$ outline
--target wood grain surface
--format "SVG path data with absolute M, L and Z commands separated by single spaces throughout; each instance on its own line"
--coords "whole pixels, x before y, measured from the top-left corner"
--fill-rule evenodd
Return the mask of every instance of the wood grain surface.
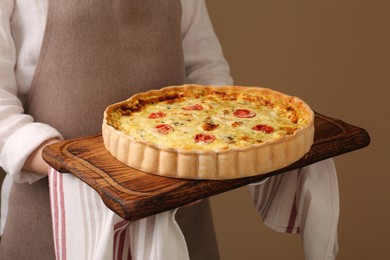
M 315 117 L 315 132 L 314 143 L 310 151 L 301 159 L 285 168 L 268 173 L 250 177 L 228 180 L 192 180 L 168 178 L 142 172 L 127 166 L 118 161 L 108 153 L 103 144 L 102 136 L 98 135 L 62 141 L 46 147 L 43 152 L 43 157 L 48 164 L 58 171 L 67 174 L 72 174 L 96 190 L 108 208 L 112 210 L 126 220 L 137 220 L 151 215 L 182 206 L 194 201 L 205 198 L 237 188 L 251 183 L 258 182 L 268 177 L 305 166 L 319 161 L 353 151 L 368 146 L 370 142 L 370 138 L 366 130 L 356 126 L 351 125 L 340 120 L 331 118 L 317 113 Z

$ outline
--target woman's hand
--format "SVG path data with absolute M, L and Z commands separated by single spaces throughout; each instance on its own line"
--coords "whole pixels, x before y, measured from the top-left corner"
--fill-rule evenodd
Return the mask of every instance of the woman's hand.
M 57 139 L 51 139 L 42 143 L 37 149 L 33 151 L 27 159 L 23 167 L 23 171 L 24 170 L 36 173 L 42 175 L 47 175 L 48 169 L 48 164 L 43 160 L 42 156 L 42 152 L 45 146 L 52 144 L 59 141 L 61 141 Z

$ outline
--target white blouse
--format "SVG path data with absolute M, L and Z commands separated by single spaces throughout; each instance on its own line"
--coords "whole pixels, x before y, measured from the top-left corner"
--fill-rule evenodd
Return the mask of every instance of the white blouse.
M 24 114 L 23 107 L 34 73 L 38 60 L 44 33 L 48 8 L 48 0 L 0 0 L 0 166 L 17 182 L 27 182 L 32 183 L 42 177 L 36 174 L 23 172 L 22 167 L 29 154 L 33 151 L 44 141 L 51 138 L 62 138 L 60 133 L 51 126 L 34 121 L 30 115 Z M 212 27 L 204 0 L 182 0 L 182 37 L 187 78 L 187 83 L 218 85 L 228 85 L 233 83 L 229 73 L 229 68 L 223 56 L 222 50 Z

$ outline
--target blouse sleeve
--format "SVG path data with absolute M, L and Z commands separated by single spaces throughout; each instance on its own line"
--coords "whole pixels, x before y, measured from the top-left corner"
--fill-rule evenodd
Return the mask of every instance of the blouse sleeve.
M 60 138 L 60 133 L 50 126 L 40 123 L 36 123 L 30 115 L 25 114 L 22 103 L 18 97 L 18 87 L 16 81 L 14 70 L 16 65 L 16 48 L 12 36 L 11 19 L 14 8 L 14 0 L 2 0 L 0 3 L 0 166 L 6 173 L 11 175 L 16 182 L 27 182 L 32 183 L 43 177 L 38 174 L 23 172 L 22 168 L 28 156 L 42 143 L 46 140 L 53 138 Z
M 185 63 L 187 78 L 187 83 L 192 84 L 217 85 L 232 85 L 233 81 L 230 75 L 230 70 L 227 61 L 225 60 L 221 46 L 213 28 L 207 9 L 206 4 L 204 0 L 182 0 L 182 37 Z

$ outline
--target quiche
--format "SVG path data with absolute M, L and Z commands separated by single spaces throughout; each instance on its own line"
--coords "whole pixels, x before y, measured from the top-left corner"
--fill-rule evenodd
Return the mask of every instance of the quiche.
M 268 172 L 282 168 L 298 160 L 310 150 L 314 137 L 314 113 L 303 100 L 268 88 L 237 86 L 208 86 L 187 84 L 178 86 L 172 86 L 136 94 L 127 100 L 114 104 L 105 109 L 102 130 L 104 145 L 111 155 L 123 163 L 133 168 L 153 174 L 170 177 L 194 179 L 230 179 L 251 176 Z

